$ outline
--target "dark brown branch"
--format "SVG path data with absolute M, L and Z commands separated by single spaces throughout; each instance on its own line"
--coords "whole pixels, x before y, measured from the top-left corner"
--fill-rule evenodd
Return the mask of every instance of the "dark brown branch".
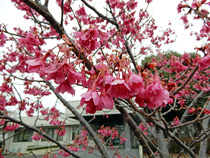
M 116 103 L 117 105 L 116 106 L 117 110 L 121 113 L 123 117 L 128 124 L 131 129 L 136 137 L 138 141 L 141 145 L 142 146 L 144 151 L 148 156 L 150 158 L 155 158 L 154 154 L 150 147 L 149 146 L 146 142 L 138 127 L 131 117 L 123 107 L 119 106 L 120 103 L 117 100 Z
M 192 151 L 192 149 L 179 140 L 173 133 L 169 132 L 169 136 L 181 147 L 193 158 L 197 158 L 196 154 Z
M 74 16 L 74 17 L 76 20 L 79 27 L 79 31 L 83 30 L 82 29 L 82 28 L 81 24 L 76 16 L 74 11 L 70 4 L 69 0 L 68 2 L 69 6 Z
M 112 20 L 110 19 L 106 16 L 105 16 L 102 14 L 92 6 L 85 1 L 86 0 L 81 0 L 87 7 L 94 11 L 97 15 L 103 19 L 104 19 L 114 25 L 116 25 L 116 23 Z
M 61 20 L 60 25 L 63 26 L 63 20 L 64 10 L 63 6 L 64 2 L 64 0 L 62 0 L 61 7 Z
M 48 7 L 49 0 L 45 0 L 44 6 Z

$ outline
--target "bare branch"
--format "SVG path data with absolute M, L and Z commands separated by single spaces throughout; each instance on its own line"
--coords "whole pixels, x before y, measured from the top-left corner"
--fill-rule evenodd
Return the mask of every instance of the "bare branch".
M 97 15 L 103 19 L 107 20 L 109 22 L 114 25 L 116 25 L 116 23 L 112 20 L 102 14 L 92 6 L 85 1 L 86 0 L 81 0 L 87 7 L 94 11 Z
M 60 25 L 63 26 L 63 20 L 64 10 L 63 6 L 64 2 L 64 0 L 62 0 L 61 7 L 61 20 Z

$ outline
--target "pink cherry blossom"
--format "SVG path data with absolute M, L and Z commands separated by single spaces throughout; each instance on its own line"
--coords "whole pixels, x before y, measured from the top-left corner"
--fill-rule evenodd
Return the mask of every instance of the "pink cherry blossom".
M 102 110 L 102 106 L 101 99 L 99 95 L 96 91 L 89 90 L 85 93 L 84 93 L 81 95 L 82 97 L 81 101 L 80 106 L 84 106 L 82 105 L 87 104 L 85 110 L 86 108 L 86 113 L 90 113 L 92 114 L 96 112 L 98 109 L 98 111 Z
M 7 38 L 3 32 L 2 30 L 1 32 L 1 24 L 0 27 L 0 47 L 3 47 L 6 42 Z
M 127 138 L 123 137 L 121 137 L 120 140 L 120 144 L 122 144 L 127 141 Z
M 42 115 L 47 115 L 48 113 L 48 109 L 43 109 L 41 110 L 40 111 Z
M 72 84 L 69 84 L 68 80 L 66 80 L 61 83 L 60 84 L 55 90 L 55 92 L 59 93 L 63 93 L 67 92 L 73 95 L 75 95 L 75 91 L 71 85 Z
M 0 110 L 5 110 L 5 107 L 7 102 L 5 98 L 5 96 L 1 95 L 0 96 Z
M 205 57 L 201 58 L 201 60 L 199 62 L 199 69 L 202 70 L 203 70 L 209 67 L 210 65 L 210 55 L 206 55 Z
M 58 128 L 58 129 L 54 132 L 58 134 L 58 136 L 64 136 L 65 135 L 67 131 L 65 129 L 65 122 L 61 121 Z
M 169 96 L 169 92 L 165 89 L 163 88 L 159 82 L 155 81 L 156 82 L 152 82 L 149 86 L 147 86 L 145 93 L 145 102 L 147 103 L 147 107 L 151 109 L 152 109 L 162 106 L 166 106 L 167 102 L 168 104 Z
M 32 115 L 34 112 L 34 108 L 32 107 L 30 107 L 30 109 L 26 111 L 27 116 L 32 117 L 34 116 Z
M 47 80 L 54 79 L 55 83 L 59 84 L 60 83 L 64 81 L 69 74 L 69 70 L 71 69 L 69 64 L 65 63 L 57 63 L 59 64 L 54 64 L 46 68 L 45 73 L 46 71 L 47 76 L 46 78 Z
M 16 123 L 9 123 L 8 125 L 8 122 L 5 128 L 4 126 L 4 130 L 7 131 L 13 131 L 18 128 L 19 128 L 19 125 Z
M 146 0 L 147 3 L 151 3 L 153 1 L 151 0 Z
M 136 96 L 137 94 L 142 95 L 144 91 L 144 85 L 143 81 L 141 77 L 133 73 L 132 72 L 129 76 L 128 82 L 129 88 L 130 86 L 131 92 L 128 94 L 131 96 Z
M 63 128 L 60 130 L 58 129 L 54 132 L 59 134 L 57 135 L 59 136 L 64 136 L 65 135 L 67 131 Z
M 4 82 L 0 87 L 0 91 L 3 92 L 8 93 L 12 92 L 12 88 L 11 85 L 10 85 L 6 82 Z
M 189 109 L 188 112 L 190 114 L 194 114 L 196 111 L 197 110 L 193 107 Z
M 173 123 L 172 121 L 171 125 L 176 126 L 179 124 L 179 118 L 177 116 L 173 119 Z
M 68 154 L 70 153 L 63 151 L 65 150 L 59 150 L 59 152 L 58 153 L 64 157 L 67 157 L 71 155 L 72 154 Z
M 80 9 L 76 11 L 76 15 L 78 16 L 87 17 L 87 14 L 84 8 L 85 7 L 81 7 Z
M 45 137 L 37 133 L 35 133 L 31 138 L 36 141 L 40 141 L 39 140 L 44 138 Z
M 25 38 L 20 38 L 18 39 L 20 46 L 25 47 L 26 47 L 28 51 L 33 51 L 35 50 L 34 46 L 38 46 L 43 44 L 45 43 L 43 43 L 37 38 L 38 37 L 33 34 L 29 32 L 30 33 L 27 33 Z
M 28 71 L 31 72 L 35 72 L 40 73 L 40 75 L 41 77 L 45 75 L 45 59 L 47 58 L 40 58 L 42 59 L 29 60 L 25 62 L 28 64 Z
M 108 109 L 113 109 L 114 105 L 114 101 L 112 97 L 108 95 L 104 95 L 106 96 L 102 96 L 101 99 L 103 106 L 103 108 Z
M 142 121 L 139 126 L 139 129 L 147 136 L 148 135 L 147 130 L 147 129 L 143 123 Z
M 4 125 L 5 121 L 5 119 L 0 119 L 0 125 Z
M 89 29 L 88 30 L 88 31 L 75 32 L 75 37 L 79 39 L 78 43 L 83 47 L 86 48 L 86 52 L 89 53 L 90 53 L 94 50 L 98 48 L 100 46 L 98 40 L 97 42 L 98 35 L 99 37 L 99 32 L 97 28 L 91 28 Z
M 117 98 L 126 98 L 128 97 L 130 92 L 131 92 L 131 90 L 128 85 L 129 84 L 125 83 L 125 80 L 121 79 L 114 79 L 114 80 L 110 85 L 110 87 L 107 92 L 110 96 Z

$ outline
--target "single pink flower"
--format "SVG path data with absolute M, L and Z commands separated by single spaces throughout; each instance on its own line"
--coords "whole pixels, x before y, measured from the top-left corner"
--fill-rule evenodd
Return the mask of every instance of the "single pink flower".
M 5 123 L 5 119 L 0 119 L 0 125 L 4 125 Z
M 28 70 L 29 72 L 33 72 L 40 73 L 41 77 L 42 76 L 44 75 L 45 65 L 45 61 L 41 59 L 37 59 L 33 60 L 29 60 L 25 62 L 30 66 L 28 66 Z
M 172 121 L 171 125 L 176 126 L 178 125 L 180 120 L 179 119 L 177 116 L 173 119 L 173 123 Z
M 146 0 L 146 1 L 148 4 L 152 2 L 152 0 Z
M 77 16 L 87 17 L 87 14 L 84 7 L 81 7 L 80 9 L 75 12 Z
M 196 111 L 197 110 L 193 107 L 189 109 L 188 112 L 190 114 L 194 114 Z
M 45 75 L 45 66 L 46 66 L 45 62 L 47 58 L 50 54 L 50 52 L 47 53 L 42 57 L 38 59 L 30 60 L 26 61 L 26 62 L 28 65 L 28 71 L 31 72 L 35 72 L 40 73 L 40 75 L 41 77 Z
M 131 97 L 137 95 L 137 94 L 142 95 L 144 91 L 144 85 L 143 81 L 141 77 L 133 73 L 132 73 L 129 75 L 128 84 L 131 90 L 129 94 Z
M 203 112 L 204 116 L 205 114 L 209 115 L 210 114 L 210 110 L 209 109 L 205 109 Z
M 45 137 L 37 133 L 35 133 L 31 138 L 36 141 L 40 141 L 39 140 L 44 138 Z
M 13 124 L 7 124 L 5 128 L 4 126 L 4 130 L 7 131 L 13 131 L 18 128 L 19 128 L 19 124 L 15 123 L 11 123 Z
M 86 113 L 90 113 L 92 114 L 96 112 L 97 111 L 101 111 L 102 109 L 102 105 L 101 98 L 97 92 L 95 91 L 89 90 L 85 93 L 84 93 L 81 95 L 82 97 L 81 101 L 80 106 L 84 106 L 82 105 L 87 104 L 86 107 Z
M 59 134 L 57 135 L 59 136 L 64 136 L 65 135 L 67 131 L 66 132 L 65 128 L 61 128 L 63 129 L 58 129 L 54 132 Z
M 0 30 L 0 47 L 3 47 L 6 42 L 7 38 L 3 32 L 3 31 Z M 1 25 L 0 28 L 1 30 Z
M 108 95 L 106 95 L 103 97 L 102 95 L 101 100 L 103 104 L 103 108 L 108 109 L 113 109 L 114 105 L 114 101 L 113 98 Z
M 47 68 L 45 72 L 46 72 L 48 76 L 46 78 L 47 80 L 54 79 L 55 83 L 59 84 L 65 80 L 66 78 L 67 80 L 70 85 L 74 84 L 82 79 L 81 78 L 82 75 L 74 70 L 69 64 L 65 63 L 58 63 L 60 64 L 56 64 L 51 66 Z
M 40 110 L 41 114 L 44 115 L 48 115 L 48 109 L 44 109 Z
M 75 95 L 75 91 L 71 85 L 69 84 L 68 80 L 66 80 L 61 83 L 60 84 L 55 90 L 55 92 L 59 93 L 63 93 L 67 92 L 73 95 Z
M 45 73 L 46 71 L 47 76 L 46 80 L 47 78 L 47 80 L 54 79 L 55 83 L 59 84 L 60 83 L 64 81 L 67 76 L 68 78 L 70 67 L 71 66 L 66 63 L 57 63 L 59 64 L 54 64 L 46 68 Z
M 65 150 L 59 150 L 59 152 L 58 153 L 64 157 L 67 157 L 71 155 L 72 154 L 68 154 L 70 153 L 63 151 Z
M 145 93 L 145 98 L 144 98 L 146 103 L 147 103 L 148 108 L 152 109 L 162 106 L 166 106 L 166 103 L 167 105 L 169 98 L 170 100 L 169 96 L 169 92 L 165 89 L 163 88 L 159 82 L 155 81 L 156 82 L 152 82 L 149 86 L 147 86 Z
M 142 121 L 139 126 L 139 129 L 147 136 L 148 135 L 147 130 L 147 129 L 143 123 Z
M 30 107 L 30 109 L 26 111 L 27 116 L 32 117 L 34 116 L 32 115 L 34 112 L 34 108 L 32 107 Z
M 0 96 L 0 110 L 5 110 L 5 107 L 7 102 L 5 98 L 5 96 L 1 95 Z
M 206 55 L 205 57 L 201 58 L 199 62 L 198 61 L 199 65 L 199 69 L 202 70 L 203 70 L 209 67 L 210 65 L 210 55 Z
M 121 137 L 120 140 L 120 144 L 122 144 L 127 141 L 127 138 Z
M 110 87 L 107 92 L 111 97 L 120 98 L 128 98 L 129 94 L 131 91 L 131 90 L 128 85 L 129 84 L 125 83 L 125 80 L 121 79 L 114 79 L 114 80 L 110 85 Z

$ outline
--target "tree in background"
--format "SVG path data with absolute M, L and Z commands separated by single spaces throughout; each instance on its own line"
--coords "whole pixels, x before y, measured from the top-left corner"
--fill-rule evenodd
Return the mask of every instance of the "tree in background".
M 45 138 L 60 146 L 60 155 L 79 157 L 74 149 L 65 146 L 47 135 L 43 131 L 28 125 L 22 121 L 20 113 L 24 112 L 31 118 L 35 112 L 40 112 L 41 115 L 50 116 L 50 123 L 58 126 L 61 130 L 56 132 L 59 136 L 65 134 L 65 122 L 58 120 L 59 112 L 56 107 L 48 108 L 42 104 L 42 97 L 52 95 L 57 98 L 67 109 L 71 111 L 84 127 L 83 133 L 77 143 L 86 142 L 87 133 L 92 137 L 102 157 L 110 157 L 109 151 L 86 120 L 64 99 L 63 94 L 75 95 L 76 86 L 84 87 L 87 91 L 81 95 L 81 101 L 80 108 L 84 108 L 87 113 L 93 114 L 104 109 L 117 109 L 129 126 L 147 156 L 152 158 L 157 153 L 166 158 L 170 157 L 170 144 L 175 143 L 181 148 L 178 157 L 185 153 L 193 157 L 197 157 L 194 147 L 200 143 L 199 157 L 206 157 L 207 151 L 207 139 L 209 135 L 209 122 L 210 106 L 209 102 L 210 50 L 209 38 L 210 28 L 210 19 L 208 10 L 210 2 L 206 0 L 181 1 L 177 8 L 179 13 L 183 14 L 182 19 L 187 30 L 191 27 L 189 16 L 193 17 L 193 20 L 200 20 L 204 24 L 200 30 L 193 30 L 192 34 L 199 40 L 205 41 L 204 45 L 196 48 L 196 53 L 201 52 L 203 57 L 197 54 L 192 56 L 186 53 L 179 57 L 174 55 L 167 58 L 164 54 L 160 54 L 150 63 L 140 66 L 140 59 L 142 55 L 161 51 L 161 46 L 175 42 L 170 38 L 175 33 L 169 28 L 160 32 L 153 19 L 146 10 L 153 0 L 146 0 L 147 7 L 139 9 L 138 2 L 134 0 L 128 1 L 108 0 L 104 2 L 83 0 L 79 1 L 61 0 L 55 0 L 57 2 L 32 0 L 11 0 L 17 8 L 25 13 L 24 18 L 33 23 L 26 31 L 17 27 L 12 30 L 8 30 L 6 25 L 1 24 L 0 45 L 6 49 L 1 54 L 0 70 L 3 82 L 0 88 L 0 118 L 1 130 L 5 132 L 15 130 L 21 125 L 36 132 L 32 139 L 37 140 Z M 187 144 L 179 137 L 180 128 L 191 124 L 196 124 L 200 127 Z M 59 6 L 61 14 L 60 20 L 55 18 L 48 7 L 52 4 Z M 7 112 L 8 107 L 18 107 L 19 115 L 18 121 Z M 104 130 L 114 133 L 115 129 L 102 127 L 98 132 L 105 136 Z M 23 93 L 31 97 L 25 97 L 17 87 L 16 82 L 23 85 L 24 89 Z M 103 8 L 94 7 L 96 3 L 105 3 Z M 166 115 L 175 116 L 171 121 L 166 119 Z M 173 115 L 177 111 L 181 111 L 182 115 Z M 140 124 L 132 115 L 138 116 Z M 198 101 L 202 98 L 202 106 Z M 132 111 L 130 115 L 127 110 Z M 55 41 L 58 44 L 52 45 Z

